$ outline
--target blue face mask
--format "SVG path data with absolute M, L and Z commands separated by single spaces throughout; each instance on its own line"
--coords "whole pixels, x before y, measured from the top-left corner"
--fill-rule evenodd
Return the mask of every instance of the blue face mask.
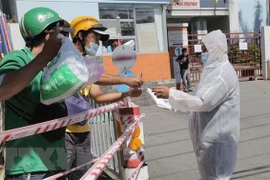
M 99 45 L 96 44 L 91 42 L 91 40 L 89 46 L 90 44 L 90 48 L 87 48 L 85 45 L 85 50 L 87 55 L 91 56 L 95 56 L 97 52 Z
M 206 52 L 202 53 L 201 54 L 201 59 L 204 66 L 205 66 L 208 58 L 208 53 Z

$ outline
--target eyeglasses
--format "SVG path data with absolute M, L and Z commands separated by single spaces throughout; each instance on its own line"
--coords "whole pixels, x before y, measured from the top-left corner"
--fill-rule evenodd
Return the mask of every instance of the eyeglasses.
M 69 37 L 69 33 L 67 32 L 62 31 L 60 32 L 63 36 L 68 37 Z
M 69 37 L 69 32 L 62 31 L 59 33 L 66 37 Z M 48 30 L 44 30 L 45 33 L 49 34 L 51 32 Z

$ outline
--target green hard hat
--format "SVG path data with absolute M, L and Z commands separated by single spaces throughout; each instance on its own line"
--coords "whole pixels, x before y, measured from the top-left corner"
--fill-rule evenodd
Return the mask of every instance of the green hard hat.
M 21 20 L 19 25 L 21 34 L 25 40 L 29 38 L 34 37 L 38 35 L 44 31 L 48 26 L 54 23 L 59 22 L 63 23 L 63 21 L 55 11 L 51 9 L 44 7 L 39 7 L 30 10 L 24 14 Z

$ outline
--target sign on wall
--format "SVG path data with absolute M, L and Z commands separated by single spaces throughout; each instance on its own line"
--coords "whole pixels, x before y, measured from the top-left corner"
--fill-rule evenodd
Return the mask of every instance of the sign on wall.
M 139 51 L 142 52 L 156 52 L 159 50 L 158 43 L 156 28 L 156 24 L 154 23 L 146 23 L 142 24 L 136 24 L 136 26 L 138 41 Z
M 248 46 L 247 42 L 240 42 L 239 45 L 239 50 L 248 50 Z
M 113 51 L 112 56 L 113 62 L 116 67 L 122 70 L 118 75 L 118 76 L 125 77 L 136 77 L 136 74 L 129 70 L 135 65 L 136 61 L 136 53 L 131 47 L 124 45 L 120 45 L 122 46 L 119 46 Z M 118 92 L 128 92 L 130 89 L 130 87 L 124 84 L 120 84 L 122 85 L 117 85 L 116 88 Z
M 176 5 L 178 7 L 187 9 L 188 8 L 193 9 L 200 8 L 200 0 L 179 0 Z
M 183 46 L 187 46 L 188 44 L 188 36 L 187 31 L 184 31 L 179 30 L 175 31 L 169 31 L 168 33 L 169 47 Z
M 194 45 L 194 52 L 197 53 L 201 53 L 202 51 L 201 44 L 197 44 L 199 45 Z
M 181 55 L 182 53 L 182 48 L 180 47 L 176 47 L 174 51 L 174 55 L 177 57 Z
M 224 7 L 228 7 L 228 1 L 226 0 L 202 0 L 200 4 L 200 7 L 203 8 L 213 8 Z

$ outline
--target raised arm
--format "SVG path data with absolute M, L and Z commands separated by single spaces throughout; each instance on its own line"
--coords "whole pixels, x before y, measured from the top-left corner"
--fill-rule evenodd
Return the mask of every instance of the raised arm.
M 185 93 L 181 91 L 178 91 L 174 89 L 170 89 L 169 96 L 169 101 L 173 108 L 179 110 L 193 112 L 209 112 L 211 111 L 224 101 L 228 96 L 228 89 L 224 81 L 224 80 L 219 77 L 216 77 L 213 81 L 201 86 L 195 96 Z
M 101 77 L 98 82 L 94 83 L 100 85 L 110 85 L 125 84 L 131 87 L 135 88 L 139 88 L 143 84 L 143 80 L 139 78 L 135 77 L 122 77 L 108 74 L 104 73 Z
M 49 62 L 53 59 L 58 52 L 61 46 L 62 42 L 62 40 L 57 38 L 58 33 L 62 30 L 58 28 L 55 32 L 51 34 L 49 40 L 46 42 L 44 47 L 41 53 L 34 58 L 31 62 L 23 67 L 20 67 L 20 66 L 16 61 L 11 59 L 6 61 L 3 61 L 0 65 L 0 74 L 3 75 L 3 80 L 1 85 L 0 86 L 0 99 L 7 99 L 23 90 L 34 78 L 47 64 Z M 10 70 L 8 68 L 4 68 L 8 66 L 13 66 L 14 68 Z
M 126 97 L 130 96 L 133 97 L 137 97 L 141 95 L 142 91 L 138 89 L 134 89 L 129 92 L 123 93 L 118 92 L 114 93 L 103 93 L 99 87 L 99 86 L 96 85 L 92 87 L 90 91 L 90 95 L 95 101 L 95 102 L 99 104 L 104 103 L 108 103 L 115 102 L 121 100 Z
M 207 112 L 211 111 L 225 100 L 228 96 L 228 88 L 226 84 L 223 79 L 218 76 L 207 82 L 206 82 L 198 88 L 196 95 L 191 95 L 181 91 L 172 88 L 170 89 L 166 87 L 162 86 L 153 87 L 152 90 L 158 98 L 168 98 L 171 105 L 175 110 L 194 112 Z

